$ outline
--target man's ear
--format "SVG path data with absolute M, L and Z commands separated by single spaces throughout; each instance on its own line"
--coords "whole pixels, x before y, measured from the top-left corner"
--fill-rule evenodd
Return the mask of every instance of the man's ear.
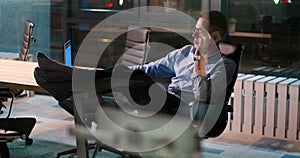
M 216 42 L 220 41 L 222 38 L 219 32 L 220 31 L 215 31 L 211 33 L 211 36 L 214 40 Z

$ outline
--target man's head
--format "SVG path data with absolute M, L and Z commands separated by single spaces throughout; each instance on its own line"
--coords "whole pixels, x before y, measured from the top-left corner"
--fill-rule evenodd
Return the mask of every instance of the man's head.
M 194 46 L 197 48 L 199 45 L 201 41 L 199 41 L 199 36 L 204 35 L 206 34 L 204 33 L 209 33 L 210 35 L 216 42 L 220 40 L 224 35 L 227 29 L 227 22 L 226 18 L 221 12 L 217 11 L 210 11 L 208 12 L 206 11 L 201 13 L 199 18 L 193 31 L 194 42 Z

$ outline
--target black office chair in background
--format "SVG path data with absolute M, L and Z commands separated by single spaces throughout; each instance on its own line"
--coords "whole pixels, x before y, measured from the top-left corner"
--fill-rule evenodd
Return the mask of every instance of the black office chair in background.
M 121 64 L 128 66 L 139 65 L 140 65 L 144 64 L 147 60 L 147 56 L 150 48 L 149 47 L 149 43 L 150 29 L 146 28 L 137 28 L 139 29 L 134 29 L 127 32 L 126 42 L 125 46 L 125 50 L 123 55 L 121 59 Z
M 26 20 L 25 25 L 23 37 L 21 49 L 19 55 L 19 60 L 23 61 L 27 61 L 31 59 L 29 59 L 29 54 L 30 48 L 32 43 L 36 42 L 36 39 L 33 37 L 32 32 L 33 34 L 33 29 L 35 25 L 32 21 L 28 20 Z
M 15 139 L 20 138 L 25 140 L 26 145 L 31 145 L 33 140 L 29 138 L 29 136 L 36 122 L 35 118 L 26 117 L 18 118 L 10 118 L 11 113 L 13 104 L 15 97 L 20 96 L 18 95 L 22 94 L 23 90 L 0 87 L 0 115 L 4 113 L 1 108 L 6 108 L 6 106 L 2 103 L 9 100 L 7 99 L 11 99 L 9 106 L 8 113 L 6 117 L 4 118 L 0 118 L 0 152 L 1 158 L 9 158 L 10 156 L 9 150 L 6 143 L 9 142 L 13 141 Z M 32 35 L 34 24 L 34 23 L 29 20 L 28 19 L 25 23 L 25 27 L 23 37 L 22 44 L 19 55 L 19 60 L 24 61 L 30 60 L 29 59 L 28 54 L 29 54 L 31 43 L 35 42 L 35 40 Z M 15 72 L 10 72 L 13 73 Z

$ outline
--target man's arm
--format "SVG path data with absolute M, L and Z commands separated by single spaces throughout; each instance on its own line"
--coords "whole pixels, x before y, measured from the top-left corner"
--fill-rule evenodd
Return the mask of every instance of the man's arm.
M 179 57 L 178 57 L 181 53 L 181 52 L 185 47 L 184 48 L 175 50 L 169 53 L 164 57 L 160 59 L 153 62 L 148 63 L 148 64 L 133 66 L 129 67 L 130 69 L 135 70 L 141 70 L 153 78 L 162 78 L 171 77 L 175 76 L 174 66 L 176 61 Z

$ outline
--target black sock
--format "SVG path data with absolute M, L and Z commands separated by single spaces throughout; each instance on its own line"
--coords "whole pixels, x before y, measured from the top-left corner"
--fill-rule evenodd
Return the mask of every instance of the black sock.
M 44 53 L 40 52 L 38 52 L 37 55 L 37 59 L 40 69 L 46 72 L 54 72 L 58 75 L 65 79 L 70 79 L 72 78 L 72 74 L 73 68 L 60 63 L 47 57 Z
M 36 67 L 34 71 L 34 76 L 36 81 L 38 85 L 50 93 L 56 100 L 61 101 L 65 100 L 68 98 L 72 96 L 72 80 L 61 80 L 61 78 L 57 79 L 59 77 L 55 76 L 55 73 L 51 73 L 45 72 L 38 67 Z

